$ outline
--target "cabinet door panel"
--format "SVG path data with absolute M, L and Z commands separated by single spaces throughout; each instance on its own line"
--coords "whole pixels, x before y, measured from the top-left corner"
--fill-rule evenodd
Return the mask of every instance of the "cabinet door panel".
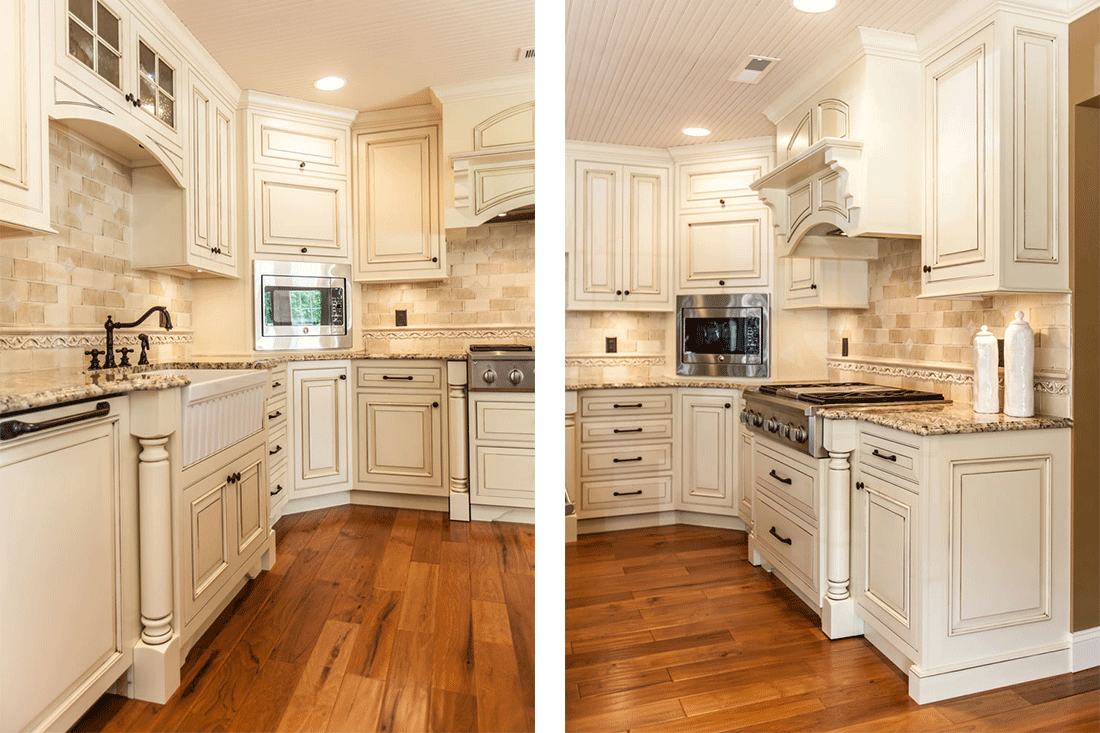
M 254 463 L 242 472 L 240 480 L 234 483 L 236 495 L 236 529 L 237 555 L 245 555 L 251 546 L 263 539 L 268 503 L 263 492 L 269 489 L 263 478 L 262 463 Z
M 854 492 L 853 587 L 859 606 L 915 649 L 919 649 L 917 635 L 918 629 L 913 610 L 913 581 L 916 568 L 916 544 L 919 532 L 917 495 L 874 476 L 865 474 L 860 476 L 863 488 Z
M 659 170 L 626 168 L 623 174 L 629 188 L 629 195 L 624 202 L 627 215 L 624 266 L 630 269 L 623 279 L 623 290 L 629 294 L 628 300 L 637 301 L 648 295 L 661 299 L 667 298 L 667 223 L 664 203 L 667 199 L 667 173 Z
M 734 454 L 733 409 L 734 398 L 682 395 L 681 400 L 681 490 L 680 503 L 689 508 L 693 505 L 699 505 L 729 509 L 733 508 Z
M 414 494 L 444 495 L 442 467 L 442 418 L 438 395 L 419 395 L 371 393 L 359 393 L 357 397 L 358 435 L 357 480 L 361 483 L 384 483 L 416 487 Z
M 681 214 L 681 262 L 680 285 L 683 290 L 713 290 L 751 286 L 766 286 L 768 279 L 766 232 L 767 214 L 763 210 L 754 210 L 716 214 Z
M 326 487 L 330 490 L 339 490 L 348 481 L 347 434 L 347 367 L 323 367 L 319 368 L 296 368 L 292 370 L 294 447 L 293 458 L 295 465 L 294 486 L 295 492 Z
M 471 486 L 476 488 L 470 503 L 534 508 L 535 465 L 534 452 L 529 448 L 515 448 L 496 446 L 476 446 L 473 457 Z
M 1055 39 L 1050 36 L 1030 32 L 1017 28 L 1014 32 L 1014 129 L 1015 227 L 1015 257 L 1017 261 L 1054 262 L 1058 260 L 1059 207 L 1056 202 L 1057 180 L 1057 137 L 1055 121 L 1061 116 L 1057 112 L 1055 69 Z
M 0 519 L 0 687 L 0 729 L 7 731 L 27 728 L 47 710 L 61 705 L 64 695 L 121 653 L 121 605 L 118 501 L 120 489 L 115 460 L 117 445 L 113 425 L 101 423 L 30 441 L 0 454 L 0 492 L 6 508 Z
M 275 173 L 268 171 L 256 171 L 256 212 L 257 227 L 255 247 L 258 252 L 293 254 L 303 253 L 326 256 L 340 256 L 346 253 L 346 242 L 343 234 L 346 193 L 344 181 L 300 175 Z
M 433 205 L 438 183 L 434 174 L 435 136 L 433 128 L 408 136 L 394 138 L 391 134 L 363 135 L 358 140 L 359 164 L 365 167 L 360 180 L 360 249 L 367 266 L 398 265 L 405 267 L 411 264 L 432 265 L 432 256 L 437 256 L 438 232 L 437 207 Z
M 584 301 L 615 300 L 620 278 L 618 254 L 620 250 L 619 180 L 622 174 L 619 166 L 590 163 L 577 163 L 576 193 L 577 239 L 574 251 L 574 275 L 575 299 Z

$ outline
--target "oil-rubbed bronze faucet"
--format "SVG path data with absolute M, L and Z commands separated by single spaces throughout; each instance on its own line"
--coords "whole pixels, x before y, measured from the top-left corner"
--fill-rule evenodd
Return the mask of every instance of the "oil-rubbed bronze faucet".
M 103 368 L 116 368 L 113 343 L 114 339 L 114 331 L 117 329 L 137 327 L 154 312 L 160 312 L 160 326 L 169 332 L 173 327 L 170 315 L 164 306 L 154 306 L 147 311 L 136 321 L 129 323 L 120 323 L 113 321 L 112 316 L 109 315 L 104 325 L 106 332 L 106 351 L 104 358 Z

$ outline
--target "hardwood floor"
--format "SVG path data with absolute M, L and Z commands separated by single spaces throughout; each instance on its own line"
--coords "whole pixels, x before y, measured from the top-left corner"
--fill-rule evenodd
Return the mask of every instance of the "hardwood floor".
M 746 561 L 746 536 L 743 532 L 679 526 L 584 535 L 566 550 L 566 728 L 570 731 L 637 731 L 647 733 L 730 731 L 1100 731 L 1100 670 L 1096 669 L 922 706 L 908 698 L 906 676 L 861 638 L 831 641 L 821 632 L 818 618 L 776 578 Z
M 250 582 L 193 648 L 183 669 L 181 686 L 165 706 L 106 695 L 73 727 L 73 731 L 534 731 L 534 529 L 529 525 L 478 522 L 452 522 L 442 513 L 347 506 L 284 517 L 277 525 L 277 562 L 273 569 Z

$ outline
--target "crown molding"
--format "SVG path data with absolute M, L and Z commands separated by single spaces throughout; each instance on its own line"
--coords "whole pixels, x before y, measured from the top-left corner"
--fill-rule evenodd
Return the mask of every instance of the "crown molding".
M 632 146 L 626 145 L 566 140 L 565 145 L 565 154 L 567 158 L 578 158 L 585 159 L 589 157 L 600 159 L 610 158 L 618 163 L 633 163 L 647 165 L 669 165 L 672 161 L 669 149 Z
M 398 129 L 405 126 L 418 126 L 428 124 L 439 124 L 442 119 L 438 108 L 430 104 L 418 105 L 360 112 L 355 118 L 352 128 L 353 132 Z
M 439 106 L 449 103 L 511 94 L 526 93 L 534 95 L 535 91 L 535 73 L 522 74 L 470 82 L 460 82 L 446 85 L 434 86 L 429 88 L 434 105 Z
M 254 90 L 244 90 L 241 94 L 238 109 L 270 111 L 282 114 L 293 113 L 310 116 L 315 122 L 317 117 L 344 125 L 350 125 L 360 113 L 356 110 L 282 96 Z

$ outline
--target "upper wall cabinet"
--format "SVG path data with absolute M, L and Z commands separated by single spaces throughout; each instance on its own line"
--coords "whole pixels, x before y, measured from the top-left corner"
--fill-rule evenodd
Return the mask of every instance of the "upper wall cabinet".
M 245 148 L 247 232 L 254 254 L 262 258 L 283 257 L 299 259 L 326 258 L 347 260 L 350 256 L 351 226 L 348 174 L 350 167 L 350 131 L 354 111 L 248 91 L 242 97 Z
M 1031 292 L 1068 292 L 1067 33 L 1066 24 L 1000 12 L 935 51 L 924 65 L 925 133 L 925 211 L 923 239 L 922 295 L 927 296 L 974 295 L 1002 291 Z
M 573 237 L 567 294 L 567 310 L 671 310 L 674 302 L 670 280 L 669 235 L 669 166 L 633 164 L 641 158 L 629 159 L 625 153 L 619 162 L 607 162 L 608 155 L 584 159 L 567 153 L 567 163 L 571 169 L 566 179 L 573 189 L 567 195 L 567 219 L 572 218 Z M 583 156 L 597 151 L 577 151 Z
M 847 260 L 795 258 L 791 257 L 780 261 L 784 276 L 783 280 L 784 290 L 783 309 L 825 309 L 832 308 L 863 309 L 869 306 L 868 271 L 867 262 Z
M 29 232 L 50 232 L 47 118 L 42 107 L 41 92 L 42 88 L 41 37 L 38 0 L 0 0 L 0 97 L 5 101 L 0 106 L 0 235 L 21 236 Z
M 792 86 L 765 114 L 776 124 L 776 146 L 780 165 L 750 184 L 773 212 L 777 255 L 869 260 L 877 258 L 877 237 L 920 237 L 920 65 L 914 36 L 860 27 L 855 33 L 856 60 L 832 78 L 809 78 L 804 84 Z
M 183 86 L 185 67 L 181 53 L 154 29 L 152 24 L 119 0 L 66 0 L 56 3 L 54 43 L 55 66 L 52 87 L 51 116 L 67 120 L 70 126 L 94 139 L 105 137 L 101 124 L 124 132 L 130 138 L 113 140 L 111 147 L 137 164 L 152 157 L 167 170 L 181 187 L 186 186 L 186 178 L 183 129 L 186 116 L 186 97 Z
M 680 214 L 678 243 L 679 257 L 679 292 L 735 292 L 746 289 L 757 291 L 768 288 L 770 282 L 771 258 L 769 213 L 765 206 L 730 207 L 727 211 Z
M 404 281 L 445 278 L 447 273 L 441 214 L 439 127 L 434 124 L 401 129 L 371 132 L 355 132 L 353 156 L 356 246 L 355 279 L 359 281 Z

